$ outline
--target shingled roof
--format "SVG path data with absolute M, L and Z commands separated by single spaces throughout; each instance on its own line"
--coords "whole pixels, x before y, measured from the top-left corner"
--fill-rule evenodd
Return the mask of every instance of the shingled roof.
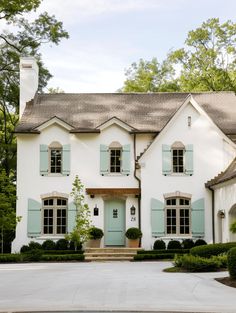
M 128 93 L 74 94 L 62 93 L 64 94 L 38 94 L 33 101 L 27 103 L 25 110 L 19 123 L 15 130 L 17 132 L 35 132 L 38 126 L 56 116 L 70 125 L 76 130 L 91 131 L 98 128 L 102 124 L 113 117 L 118 118 L 132 127 L 134 131 L 147 132 L 160 132 L 166 124 L 180 107 L 183 103 L 189 94 L 187 93 Z M 236 134 L 236 95 L 232 92 L 210 92 L 206 93 L 193 93 L 191 94 L 196 101 L 205 111 L 225 134 L 229 135 Z
M 219 184 L 230 180 L 234 178 L 236 178 L 236 157 L 224 172 L 222 172 L 214 178 L 208 181 L 205 185 L 207 188 L 212 187 Z

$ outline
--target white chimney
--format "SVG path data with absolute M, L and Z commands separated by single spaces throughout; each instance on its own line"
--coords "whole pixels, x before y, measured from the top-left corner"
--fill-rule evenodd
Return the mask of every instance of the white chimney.
M 33 99 L 38 88 L 38 66 L 36 61 L 34 57 L 21 57 L 20 60 L 20 104 L 19 113 L 19 117 L 20 119 L 23 113 L 27 102 Z

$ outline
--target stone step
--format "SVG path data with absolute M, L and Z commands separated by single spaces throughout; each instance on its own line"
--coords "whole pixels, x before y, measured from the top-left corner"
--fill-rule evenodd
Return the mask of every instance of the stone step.
M 84 254 L 86 262 L 87 261 L 128 261 L 133 260 L 133 256 L 136 255 L 138 250 L 141 250 L 141 248 L 129 248 L 123 247 L 119 248 L 113 247 L 108 247 L 104 248 L 86 248 Z

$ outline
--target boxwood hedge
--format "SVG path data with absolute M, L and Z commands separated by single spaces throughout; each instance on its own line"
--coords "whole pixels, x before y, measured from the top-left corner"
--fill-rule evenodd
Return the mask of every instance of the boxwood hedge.
M 194 247 L 191 249 L 190 250 L 190 254 L 196 256 L 204 257 L 205 258 L 209 258 L 214 255 L 218 255 L 223 253 L 227 253 L 231 248 L 236 247 L 236 242 L 228 242 L 230 243 L 225 243 L 211 244 L 200 246 Z
M 175 254 L 173 253 L 167 253 L 163 254 L 140 254 L 134 255 L 134 261 L 152 260 L 161 260 L 166 259 L 166 260 L 170 259 L 174 259 Z
M 189 253 L 190 250 L 188 249 L 170 249 L 168 250 L 141 250 L 137 251 L 137 254 L 168 254 L 173 253 L 173 254 L 177 253 L 178 254 L 182 254 Z
M 232 279 L 236 279 L 236 246 L 235 248 L 231 248 L 228 253 L 227 257 L 228 261 L 228 268 L 230 276 Z

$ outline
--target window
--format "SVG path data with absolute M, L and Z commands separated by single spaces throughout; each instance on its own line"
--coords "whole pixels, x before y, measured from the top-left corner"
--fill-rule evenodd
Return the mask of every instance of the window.
M 61 173 L 62 171 L 62 146 L 57 142 L 53 142 L 49 147 L 50 154 L 49 152 L 50 161 L 49 163 L 50 165 L 50 173 Z
M 42 233 L 48 235 L 48 234 L 55 235 L 64 234 L 66 233 L 67 217 L 67 199 L 61 198 L 50 198 L 48 199 L 44 199 L 43 202 L 43 226 Z
M 180 142 L 176 142 L 171 146 L 172 154 L 172 172 L 175 173 L 183 173 L 184 171 L 184 162 L 185 146 Z
M 121 173 L 122 159 L 122 147 L 119 142 L 112 142 L 109 147 L 110 159 L 110 173 Z
M 170 199 L 166 199 L 166 209 L 165 207 L 166 215 L 166 234 L 169 235 L 188 235 L 191 233 L 190 228 L 190 199 L 182 198 L 168 198 Z

